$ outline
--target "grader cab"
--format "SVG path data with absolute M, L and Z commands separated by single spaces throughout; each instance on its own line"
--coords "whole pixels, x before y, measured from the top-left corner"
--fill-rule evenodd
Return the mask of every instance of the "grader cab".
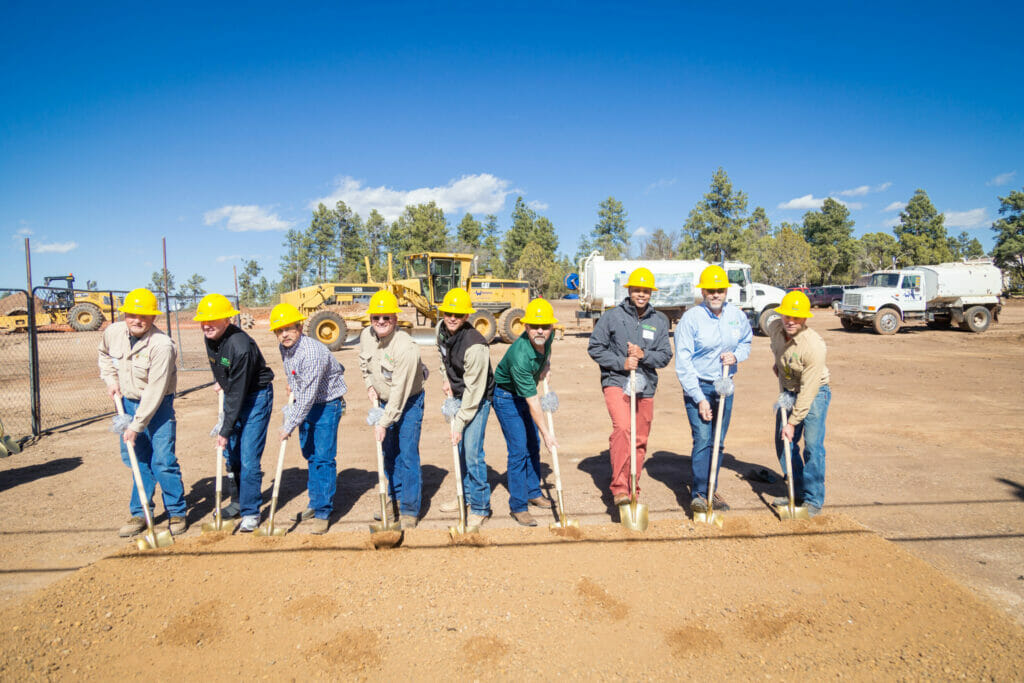
M 36 326 L 68 324 L 74 331 L 90 331 L 99 330 L 105 319 L 113 316 L 112 311 L 120 307 L 120 300 L 106 293 L 74 290 L 74 274 L 58 276 L 48 276 L 44 278 L 44 286 L 48 288 L 42 291 L 37 298 L 42 309 L 36 316 Z M 0 317 L 0 332 L 26 331 L 28 327 L 27 301 L 24 307 L 20 305 L 3 313 Z M 49 288 L 53 282 L 64 282 L 64 288 Z

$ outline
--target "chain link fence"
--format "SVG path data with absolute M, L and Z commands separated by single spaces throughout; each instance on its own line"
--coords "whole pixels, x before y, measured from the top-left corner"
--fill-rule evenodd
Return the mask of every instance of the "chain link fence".
M 113 407 L 99 378 L 98 347 L 105 327 L 123 317 L 118 311 L 127 290 L 96 291 L 37 286 L 33 291 L 35 305 L 33 325 L 29 315 L 25 290 L 0 288 L 0 381 L 0 416 L 8 433 L 18 437 L 44 432 L 112 414 Z M 160 304 L 165 313 L 155 320 L 155 325 L 170 335 L 178 347 L 177 395 L 212 383 L 202 332 L 193 318 L 199 297 L 173 296 Z M 236 318 L 234 322 L 245 325 L 248 321 Z

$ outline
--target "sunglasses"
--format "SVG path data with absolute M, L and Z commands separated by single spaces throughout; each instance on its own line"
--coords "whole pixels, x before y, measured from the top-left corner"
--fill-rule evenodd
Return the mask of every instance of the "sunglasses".
M 468 314 L 458 314 L 454 313 L 444 312 L 443 315 L 445 318 L 464 319 L 468 317 Z
M 526 324 L 527 328 L 535 330 L 550 330 L 553 326 L 550 324 Z
M 371 315 L 371 322 L 382 322 L 391 321 L 393 318 L 389 315 Z
M 704 290 L 710 294 L 721 294 L 727 292 L 727 290 L 723 288 L 719 288 L 715 289 L 710 289 Z

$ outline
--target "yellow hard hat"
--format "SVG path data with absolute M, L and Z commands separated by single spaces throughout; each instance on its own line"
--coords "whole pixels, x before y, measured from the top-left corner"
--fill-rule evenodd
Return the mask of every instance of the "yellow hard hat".
M 200 301 L 197 308 L 197 314 L 193 319 L 194 321 L 205 322 L 230 318 L 240 313 L 235 309 L 233 305 L 224 295 L 216 293 L 211 293 L 203 297 Z
M 653 291 L 657 291 L 653 274 L 648 268 L 641 267 L 632 271 L 625 286 L 628 288 L 633 287 L 647 288 Z
M 118 310 L 123 313 L 139 315 L 161 315 L 161 311 L 158 310 L 158 304 L 156 296 L 148 289 L 144 288 L 136 288 L 129 292 L 126 296 L 123 303 Z
M 559 321 L 553 317 L 553 307 L 549 302 L 541 298 L 537 298 L 528 303 L 525 314 L 521 322 L 528 325 L 540 325 L 553 324 Z
M 446 293 L 442 303 L 437 309 L 443 313 L 460 314 L 468 315 L 477 312 L 472 308 L 469 294 L 464 288 L 453 288 Z
M 270 316 L 270 328 L 272 331 L 280 328 L 289 326 L 307 319 L 295 306 L 289 303 L 282 303 L 275 306 L 272 310 Z
M 798 318 L 810 318 L 814 316 L 810 311 L 810 302 L 808 297 L 803 291 L 795 290 L 785 294 L 779 307 L 773 310 L 781 315 Z
M 728 289 L 729 285 L 728 275 L 722 267 L 717 265 L 710 265 L 702 271 L 700 277 L 697 288 L 702 289 Z
M 380 290 L 372 295 L 369 304 L 368 314 L 375 315 L 399 314 L 400 311 L 397 299 L 393 293 L 387 290 Z

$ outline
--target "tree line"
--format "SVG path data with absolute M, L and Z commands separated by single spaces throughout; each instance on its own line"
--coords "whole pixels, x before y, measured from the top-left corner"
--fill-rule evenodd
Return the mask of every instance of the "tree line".
M 332 208 L 320 203 L 306 228 L 292 228 L 285 233 L 277 281 L 270 281 L 256 260 L 244 259 L 237 279 L 241 306 L 270 305 L 280 293 L 321 282 L 350 282 L 381 281 L 386 277 L 387 255 L 392 254 L 399 269 L 405 255 L 426 251 L 455 251 L 475 254 L 478 272 L 528 280 L 534 289 L 548 298 L 563 295 L 565 275 L 576 270 L 579 259 L 596 250 L 609 259 L 629 258 L 631 252 L 640 259 L 701 259 L 715 263 L 722 258 L 750 263 L 755 280 L 779 286 L 850 283 L 861 274 L 896 265 L 904 267 L 986 256 L 980 241 L 964 231 L 953 237 L 947 234 L 944 215 L 936 210 L 925 190 L 917 189 L 901 211 L 892 232 L 872 232 L 855 239 L 849 208 L 834 198 L 825 199 L 820 209 L 806 212 L 800 223 L 782 222 L 774 226 L 762 206 L 749 211 L 747 193 L 734 188 L 724 168 L 714 171 L 708 192 L 696 203 L 678 233 L 659 229 L 630 241 L 628 214 L 621 202 L 610 196 L 598 204 L 596 224 L 580 240 L 573 258 L 561 252 L 554 224 L 517 196 L 508 228 L 501 232 L 496 214 L 484 215 L 482 222 L 469 212 L 453 227 L 442 209 L 434 201 L 406 206 L 402 214 L 390 223 L 374 208 L 365 219 L 340 200 Z M 1014 191 L 1001 199 L 1000 219 L 991 226 L 997 237 L 991 257 L 1009 273 L 1016 288 L 1024 287 L 1024 192 Z M 204 294 L 203 277 L 194 273 L 176 294 L 196 300 Z M 162 290 L 163 271 L 154 272 L 151 288 Z M 169 272 L 170 291 L 174 293 L 174 278 Z

